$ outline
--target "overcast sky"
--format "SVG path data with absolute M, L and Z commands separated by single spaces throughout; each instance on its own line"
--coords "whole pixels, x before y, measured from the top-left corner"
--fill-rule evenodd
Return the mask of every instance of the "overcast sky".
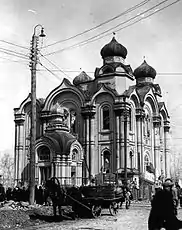
M 116 39 L 127 48 L 128 52 L 126 60 L 131 66 L 133 70 L 141 64 L 144 56 L 149 65 L 153 66 L 156 70 L 158 74 L 155 80 L 161 86 L 165 101 L 171 117 L 171 124 L 173 133 L 173 137 L 176 151 L 180 152 L 182 148 L 182 134 L 181 130 L 182 124 L 181 118 L 182 106 L 182 16 L 182 0 L 160 11 L 164 7 L 176 1 L 174 0 L 149 0 L 142 6 L 135 10 L 124 15 L 120 14 L 143 1 L 139 0 L 129 0 L 125 1 L 117 0 L 50 0 L 0 0 L 0 104 L 1 108 L 0 119 L 0 151 L 9 151 L 13 152 L 14 144 L 14 118 L 13 109 L 19 106 L 22 101 L 27 97 L 30 92 L 30 71 L 26 57 L 20 58 L 13 55 L 19 53 L 25 55 L 29 54 L 30 41 L 32 37 L 34 27 L 38 24 L 44 25 L 46 37 L 39 42 L 39 48 L 56 42 L 56 44 L 41 49 L 41 53 L 45 55 L 52 52 L 56 52 L 51 55 L 46 56 L 47 59 L 40 57 L 41 63 L 54 73 L 46 72 L 44 67 L 38 66 L 37 77 L 37 97 L 41 97 L 45 98 L 49 92 L 59 85 L 64 77 L 69 77 L 70 82 L 80 72 L 67 72 L 70 71 L 78 71 L 81 69 L 87 72 L 92 77 L 96 67 L 101 67 L 102 63 L 102 59 L 100 53 L 101 48 L 112 39 L 112 32 L 116 32 Z M 95 36 L 102 33 L 102 38 L 97 40 L 75 48 L 65 49 L 66 48 Z M 65 42 L 58 42 L 90 29 L 90 31 Z M 51 60 L 58 68 L 65 71 L 65 74 L 59 71 L 53 71 L 57 68 L 49 63 Z M 93 28 L 115 17 L 119 17 L 95 29 Z M 129 25 L 137 20 L 141 20 L 133 25 Z M 141 13 L 151 8 L 154 8 L 143 14 Z M 15 44 L 20 46 L 9 45 L 8 42 Z M 38 26 L 35 33 L 40 33 Z M 154 14 L 146 18 L 150 13 Z M 111 33 L 103 33 L 108 30 Z M 9 50 L 13 51 L 10 56 Z M 27 47 L 22 48 L 18 46 Z

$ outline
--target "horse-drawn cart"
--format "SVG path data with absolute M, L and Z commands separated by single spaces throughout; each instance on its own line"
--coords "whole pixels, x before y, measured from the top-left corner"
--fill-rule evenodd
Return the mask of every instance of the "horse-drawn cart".
M 87 201 L 89 203 L 93 204 L 92 207 L 92 216 L 95 217 L 99 214 L 100 215 L 101 215 L 101 210 L 104 209 L 109 209 L 110 214 L 112 215 L 116 215 L 118 211 L 119 205 L 119 203 L 124 201 L 124 198 L 122 189 L 111 184 L 107 184 L 109 185 L 90 186 L 85 186 L 81 188 L 81 191 L 84 197 L 83 199 Z M 99 213 L 98 212 L 99 209 Z
M 91 216 L 95 218 L 100 216 L 103 208 L 108 208 L 111 215 L 116 215 L 119 207 L 119 203 L 124 201 L 124 198 L 122 189 L 112 184 L 95 186 L 81 186 L 80 188 L 74 187 L 64 187 L 66 188 L 61 187 L 57 178 L 53 177 L 47 184 L 48 191 L 51 198 L 53 202 L 54 215 L 56 215 L 56 207 L 58 207 L 61 216 L 61 206 L 66 205 L 71 205 L 74 212 L 76 216 L 83 217 L 86 215 Z

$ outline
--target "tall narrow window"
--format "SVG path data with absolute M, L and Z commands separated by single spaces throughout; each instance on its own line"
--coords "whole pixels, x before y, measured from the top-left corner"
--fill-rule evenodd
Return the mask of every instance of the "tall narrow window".
M 107 173 L 111 172 L 110 171 L 110 152 L 108 151 L 104 151 L 104 171 Z
M 72 110 L 70 113 L 70 129 L 71 133 L 75 134 L 76 132 L 76 112 Z
M 130 108 L 129 113 L 129 130 L 132 131 L 132 112 Z
M 110 114 L 109 107 L 108 106 L 104 106 L 103 109 L 103 129 L 106 130 L 110 129 Z
M 144 170 L 147 171 L 148 171 L 149 161 L 149 156 L 146 154 L 144 158 Z

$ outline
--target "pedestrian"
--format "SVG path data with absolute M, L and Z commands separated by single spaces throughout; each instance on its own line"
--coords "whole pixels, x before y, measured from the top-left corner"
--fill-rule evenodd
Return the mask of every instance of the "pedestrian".
M 2 184 L 0 182 L 0 202 L 4 201 L 5 199 L 5 190 Z
M 174 184 L 170 178 L 167 178 L 163 184 L 163 189 L 159 191 L 155 194 L 151 204 L 151 209 L 150 214 L 148 220 L 148 229 L 151 230 L 161 230 L 159 229 L 164 228 L 167 230 L 173 230 L 182 229 L 182 221 L 178 220 L 175 214 L 175 208 L 173 199 L 172 188 Z
M 179 192 L 179 196 L 180 206 L 182 209 L 182 188 L 180 188 Z
M 12 189 L 13 188 L 9 187 L 8 188 L 6 192 L 6 197 L 7 201 L 12 200 L 13 200 Z
M 175 209 L 175 214 L 177 215 L 178 200 L 178 187 L 176 183 L 177 183 L 176 181 L 175 186 L 172 187 L 173 200 Z

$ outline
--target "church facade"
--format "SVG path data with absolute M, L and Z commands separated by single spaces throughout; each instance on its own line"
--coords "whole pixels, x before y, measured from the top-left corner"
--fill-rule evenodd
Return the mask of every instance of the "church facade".
M 133 71 L 130 66 L 125 63 L 127 53 L 127 49 L 113 38 L 110 43 L 106 44 L 101 50 L 101 54 L 103 61 L 103 65 L 95 69 L 94 78 L 92 78 L 83 71 L 75 77 L 72 83 L 67 79 L 63 79 L 62 83 L 56 88 L 52 90 L 45 99 L 37 99 L 36 111 L 37 115 L 36 124 L 35 171 L 35 178 L 36 184 L 41 184 L 50 177 L 57 176 L 62 184 L 73 184 L 80 185 L 85 182 L 88 178 L 94 177 L 100 173 L 108 174 L 113 173 L 118 176 L 121 180 L 128 180 L 137 182 L 143 198 L 147 198 L 152 186 L 160 179 L 170 176 L 170 160 L 169 137 L 170 122 L 168 113 L 162 98 L 161 90 L 159 85 L 155 84 L 156 70 L 145 61 L 137 68 Z M 29 164 L 30 158 L 31 96 L 30 94 L 21 104 L 19 108 L 14 109 L 15 123 L 15 184 L 29 182 L 30 172 Z

